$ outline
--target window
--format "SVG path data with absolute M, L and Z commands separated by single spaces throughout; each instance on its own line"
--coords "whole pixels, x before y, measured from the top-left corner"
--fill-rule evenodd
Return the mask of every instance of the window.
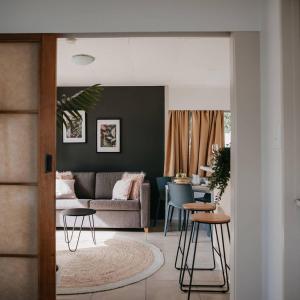
M 225 111 L 224 114 L 224 125 L 225 143 L 225 147 L 230 147 L 231 145 L 231 112 L 229 111 Z

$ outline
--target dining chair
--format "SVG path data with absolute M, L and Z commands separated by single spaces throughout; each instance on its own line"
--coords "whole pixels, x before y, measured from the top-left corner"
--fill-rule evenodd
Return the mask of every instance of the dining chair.
M 165 202 L 166 200 L 165 193 L 165 188 L 169 181 L 170 183 L 171 181 L 171 177 L 163 176 L 165 177 L 157 177 L 156 180 L 157 187 L 159 195 L 158 194 L 158 199 L 157 204 L 155 217 L 154 226 L 156 226 L 158 218 L 159 218 L 159 214 L 161 206 L 161 202 Z M 166 212 L 164 213 L 166 214 Z M 166 215 L 165 216 L 166 219 Z
M 166 236 L 168 230 L 168 226 L 171 221 L 171 217 L 175 208 L 179 210 L 179 224 L 183 223 L 182 222 L 181 218 L 182 219 L 184 208 L 183 210 L 183 205 L 187 203 L 191 203 L 195 202 L 194 197 L 194 192 L 193 192 L 191 184 L 178 184 L 170 182 L 168 184 L 169 201 L 168 201 L 166 214 L 164 230 L 164 235 Z
M 213 202 L 211 200 L 211 194 L 209 193 L 204 193 L 203 197 L 200 197 L 196 198 L 195 196 L 195 201 L 199 201 L 207 203 Z

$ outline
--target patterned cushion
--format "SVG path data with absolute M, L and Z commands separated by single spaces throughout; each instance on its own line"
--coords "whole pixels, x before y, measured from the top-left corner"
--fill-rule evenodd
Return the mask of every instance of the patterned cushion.
M 142 173 L 126 173 L 128 172 L 124 173 L 122 178 L 125 179 L 129 179 L 133 180 L 132 188 L 131 189 L 129 199 L 137 200 L 139 199 L 141 186 L 143 182 L 145 177 L 145 173 L 141 172 Z

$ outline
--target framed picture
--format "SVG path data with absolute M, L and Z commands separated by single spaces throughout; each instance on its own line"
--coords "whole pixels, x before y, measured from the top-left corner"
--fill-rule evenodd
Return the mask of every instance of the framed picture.
M 97 152 L 119 152 L 121 151 L 120 142 L 120 129 L 121 131 L 120 124 L 120 119 L 98 119 L 97 122 Z
M 86 141 L 86 114 L 84 110 L 79 110 L 80 116 L 81 114 L 81 118 L 82 119 L 78 120 L 75 118 L 70 113 L 66 112 L 64 113 L 70 118 L 71 122 L 65 117 L 64 117 L 67 123 L 68 123 L 67 126 L 63 124 L 63 143 L 85 143 Z

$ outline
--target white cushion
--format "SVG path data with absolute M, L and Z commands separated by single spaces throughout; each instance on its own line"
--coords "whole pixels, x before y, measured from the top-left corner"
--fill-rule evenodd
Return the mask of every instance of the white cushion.
M 74 178 L 72 172 L 70 171 L 60 172 L 56 171 L 56 179 L 63 179 L 70 180 Z
M 133 181 L 132 179 L 121 179 L 116 182 L 113 189 L 112 198 L 114 200 L 128 200 L 130 193 Z
M 76 196 L 74 190 L 74 184 L 75 180 L 73 179 L 69 180 L 65 179 L 56 179 L 56 198 L 59 199 L 76 199 Z

